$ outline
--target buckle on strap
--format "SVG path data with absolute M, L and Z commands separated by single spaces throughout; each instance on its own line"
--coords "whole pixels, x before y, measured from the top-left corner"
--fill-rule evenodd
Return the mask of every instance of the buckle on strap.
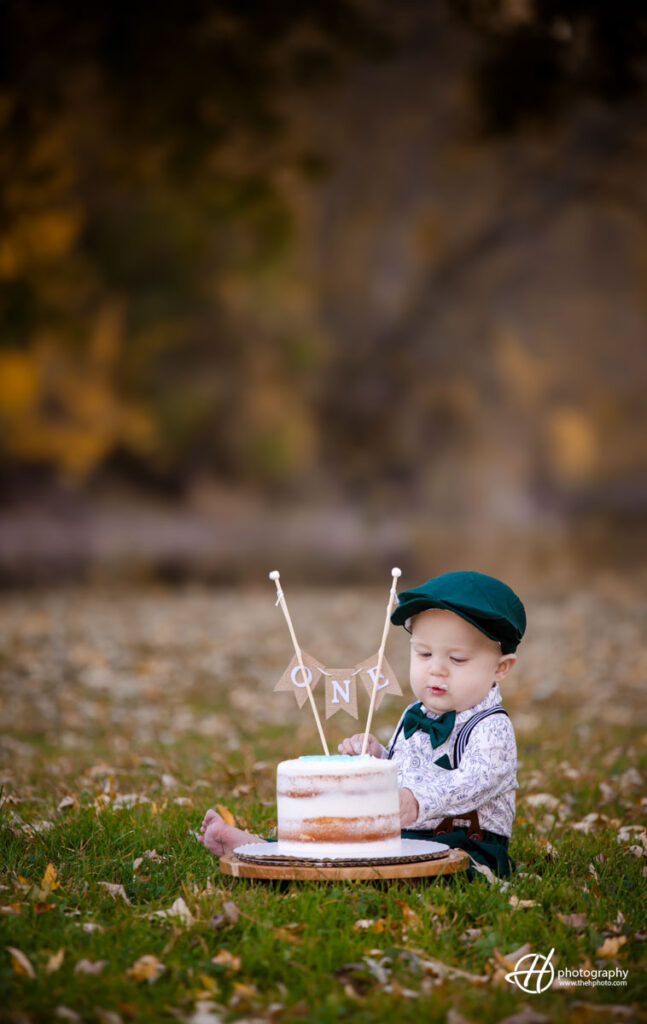
M 483 841 L 483 834 L 480 824 L 477 809 L 467 814 L 445 817 L 433 831 L 434 837 L 438 837 L 455 831 L 460 828 L 467 828 L 467 838 L 477 841 Z

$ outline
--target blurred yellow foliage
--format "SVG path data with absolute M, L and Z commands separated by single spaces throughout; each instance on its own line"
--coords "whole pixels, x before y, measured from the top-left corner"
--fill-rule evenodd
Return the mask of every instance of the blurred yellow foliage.
M 122 348 L 121 319 L 112 307 L 99 312 L 87 349 L 76 354 L 53 333 L 37 335 L 25 352 L 6 351 L 0 354 L 0 450 L 19 460 L 50 463 L 69 478 L 82 478 L 94 469 L 117 443 L 142 453 L 149 449 L 155 435 L 152 418 L 142 403 L 127 400 L 120 396 L 114 382 L 114 370 Z
M 564 483 L 580 483 L 590 478 L 596 470 L 598 461 L 598 443 L 594 422 L 585 412 L 577 408 L 564 406 L 557 409 L 549 415 L 547 423 L 548 451 L 551 465 L 556 477 Z

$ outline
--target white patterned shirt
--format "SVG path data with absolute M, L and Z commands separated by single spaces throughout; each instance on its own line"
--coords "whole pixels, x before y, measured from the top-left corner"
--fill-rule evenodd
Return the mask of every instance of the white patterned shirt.
M 411 790 L 418 801 L 419 813 L 414 823 L 407 827 L 414 829 L 434 829 L 447 816 L 459 816 L 477 809 L 481 828 L 510 837 L 515 813 L 515 790 L 519 787 L 516 776 L 517 754 L 514 730 L 510 719 L 504 714 L 492 714 L 481 721 L 473 728 L 458 767 L 451 770 L 433 764 L 445 754 L 453 761 L 454 742 L 461 728 L 476 713 L 502 704 L 499 686 L 495 683 L 482 702 L 457 714 L 452 732 L 444 743 L 433 749 L 428 734 L 418 729 L 408 740 L 399 729 L 405 712 L 420 702 L 414 702 L 405 709 L 387 749 L 382 748 L 382 757 L 386 757 L 393 746 L 392 760 L 398 765 L 398 786 Z M 440 717 L 421 706 L 422 711 L 432 720 Z

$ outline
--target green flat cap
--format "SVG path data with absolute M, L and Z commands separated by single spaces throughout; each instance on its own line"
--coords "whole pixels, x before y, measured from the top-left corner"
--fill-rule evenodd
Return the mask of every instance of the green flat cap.
M 510 587 L 496 578 L 475 571 L 456 571 L 443 574 L 429 580 L 420 586 L 400 593 L 398 605 L 391 615 L 391 621 L 397 625 L 404 625 L 410 617 L 428 609 L 437 608 L 452 611 L 473 625 L 491 639 L 500 643 L 502 653 L 507 654 L 515 651 L 524 633 L 526 626 L 526 614 L 522 602 Z

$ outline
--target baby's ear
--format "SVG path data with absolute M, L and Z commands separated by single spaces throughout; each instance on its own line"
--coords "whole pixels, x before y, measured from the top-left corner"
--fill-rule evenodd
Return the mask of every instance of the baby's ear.
M 495 674 L 495 680 L 500 681 L 510 672 L 517 660 L 516 654 L 509 654 L 501 656 Z

